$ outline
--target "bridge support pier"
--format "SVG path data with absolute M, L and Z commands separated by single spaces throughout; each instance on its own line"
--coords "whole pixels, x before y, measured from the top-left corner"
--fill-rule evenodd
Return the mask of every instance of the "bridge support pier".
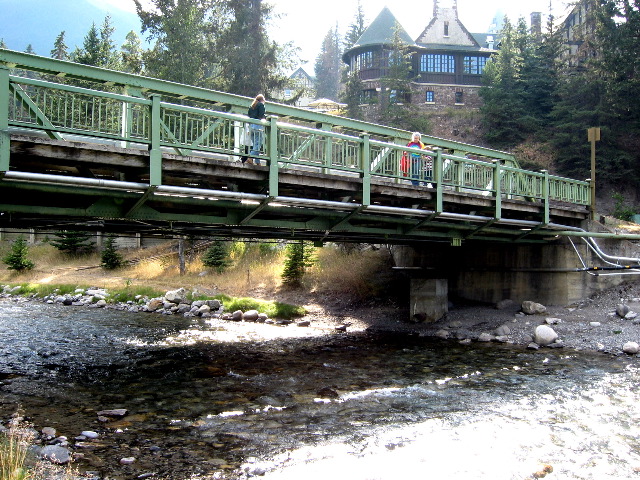
M 410 318 L 416 322 L 424 322 L 431 323 L 440 320 L 448 311 L 448 283 L 446 279 L 411 279 L 410 294 Z

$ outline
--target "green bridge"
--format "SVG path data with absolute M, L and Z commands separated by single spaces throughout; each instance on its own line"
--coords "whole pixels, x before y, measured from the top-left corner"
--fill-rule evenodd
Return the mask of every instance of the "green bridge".
M 586 182 L 521 169 L 512 154 L 423 135 L 429 150 L 421 152 L 420 185 L 414 185 L 403 169 L 402 155 L 410 155 L 410 132 L 268 102 L 266 121 L 248 119 L 249 98 L 63 61 L 0 49 L 0 227 L 88 229 L 119 233 L 134 232 L 146 235 L 192 235 L 230 237 L 307 239 L 317 242 L 350 241 L 409 244 L 426 241 L 441 241 L 455 246 L 469 241 L 546 242 L 558 235 L 580 235 L 575 229 L 589 217 L 590 185 Z M 264 125 L 265 143 L 259 167 L 241 164 L 243 130 L 251 123 Z

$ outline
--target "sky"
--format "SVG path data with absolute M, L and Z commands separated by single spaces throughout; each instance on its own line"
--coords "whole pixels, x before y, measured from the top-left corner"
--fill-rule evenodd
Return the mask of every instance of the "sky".
M 313 3 L 302 0 L 269 0 L 274 9 L 274 13 L 281 17 L 273 19 L 270 30 L 271 38 L 279 43 L 294 42 L 300 49 L 300 59 L 308 62 L 306 68 L 313 76 L 313 66 L 323 40 L 329 30 L 337 25 L 341 37 L 353 21 L 357 10 L 358 0 L 323 0 Z M 566 15 L 567 1 L 563 0 L 458 0 L 458 11 L 460 20 L 471 33 L 486 33 L 493 19 L 499 11 L 507 15 L 514 23 L 521 16 L 529 22 L 531 12 L 542 12 L 544 20 L 552 4 L 554 17 L 562 19 Z M 386 5 L 413 39 L 417 38 L 432 18 L 433 8 L 433 0 L 361 0 L 367 26 Z M 88 0 L 100 8 L 112 9 L 116 8 L 135 12 L 133 0 Z

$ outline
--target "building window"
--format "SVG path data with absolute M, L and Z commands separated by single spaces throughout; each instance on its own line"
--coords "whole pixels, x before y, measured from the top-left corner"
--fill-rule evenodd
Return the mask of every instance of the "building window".
M 458 104 L 464 104 L 464 95 L 462 90 L 455 92 L 455 103 Z
M 455 73 L 455 59 L 453 55 L 437 54 L 422 54 L 420 58 L 420 72 L 441 73 Z
M 449 36 L 449 23 L 450 22 L 446 21 L 444 23 L 444 36 L 447 37 Z
M 354 66 L 354 70 L 358 71 L 364 69 L 372 68 L 374 61 L 374 56 L 372 51 L 367 51 L 354 56 L 354 60 L 353 64 Z
M 435 96 L 433 91 L 428 91 L 430 90 L 426 91 L 426 99 L 425 99 L 427 103 L 435 103 Z
M 375 89 L 366 89 L 368 90 L 363 90 L 361 93 L 360 103 L 362 104 L 366 104 L 375 103 L 377 99 L 377 93 Z
M 474 74 L 479 75 L 483 73 L 488 58 L 480 56 L 465 56 L 463 61 L 465 74 Z

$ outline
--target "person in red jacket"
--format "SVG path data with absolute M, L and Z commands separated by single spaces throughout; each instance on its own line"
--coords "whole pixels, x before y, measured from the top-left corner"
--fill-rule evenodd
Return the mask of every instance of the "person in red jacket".
M 417 153 L 409 153 L 405 152 L 402 157 L 401 164 L 401 169 L 404 176 L 409 176 L 412 178 L 411 183 L 414 185 L 420 185 L 418 179 L 421 178 L 423 163 L 422 155 Z M 425 149 L 425 145 L 421 141 L 421 134 L 418 132 L 413 132 L 411 141 L 407 145 L 407 147 L 423 150 Z

